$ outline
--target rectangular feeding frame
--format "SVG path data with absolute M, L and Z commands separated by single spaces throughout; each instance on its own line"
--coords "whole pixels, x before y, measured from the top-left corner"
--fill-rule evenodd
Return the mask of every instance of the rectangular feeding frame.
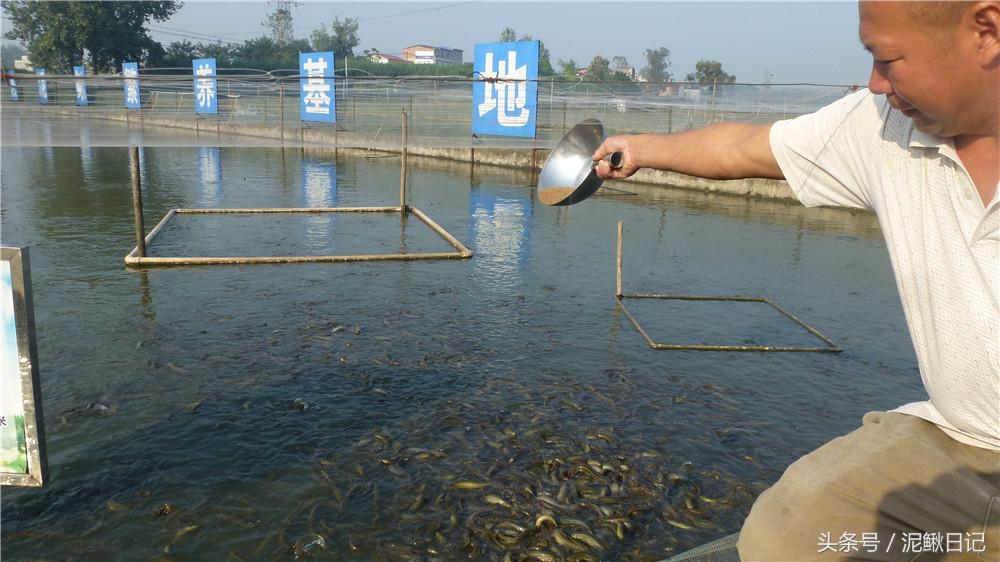
M 763 297 L 731 296 L 711 296 L 660 294 L 624 294 L 622 288 L 623 223 L 618 221 L 617 259 L 617 273 L 616 302 L 651 348 L 659 350 L 723 351 L 742 352 L 813 352 L 838 353 L 844 351 L 823 334 L 767 298 Z M 779 346 L 757 345 L 716 345 L 665 343 L 654 341 L 625 305 L 625 299 L 650 299 L 696 301 L 758 302 L 766 304 L 804 329 L 810 334 L 824 342 L 826 346 Z
M 173 209 L 169 211 L 143 240 L 148 247 L 169 221 L 177 215 L 186 214 L 250 214 L 273 213 L 384 213 L 413 214 L 452 246 L 456 250 L 451 252 L 402 253 L 392 254 L 340 255 L 305 256 L 241 256 L 219 257 L 151 257 L 143 256 L 138 245 L 124 258 L 127 266 L 254 264 L 298 263 L 324 262 L 329 263 L 367 261 L 395 261 L 445 259 L 465 259 L 472 256 L 472 252 L 448 232 L 417 208 L 408 206 L 395 206 L 391 207 L 334 207 L 298 208 Z

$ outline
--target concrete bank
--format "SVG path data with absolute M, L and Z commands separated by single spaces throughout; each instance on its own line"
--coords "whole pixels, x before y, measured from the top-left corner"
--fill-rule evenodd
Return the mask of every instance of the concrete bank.
M 95 117 L 147 128 L 154 127 L 192 132 L 200 139 L 211 136 L 222 137 L 250 137 L 276 140 L 289 147 L 362 149 L 368 151 L 399 153 L 401 144 L 399 138 L 386 138 L 328 127 L 318 128 L 300 127 L 297 121 L 294 126 L 276 127 L 274 123 L 230 122 L 220 119 L 207 119 L 176 116 L 144 116 L 140 119 L 124 112 L 117 114 L 103 113 Z M 410 155 L 528 170 L 540 170 L 549 152 L 547 148 L 516 148 L 491 146 L 490 140 L 465 147 L 442 147 L 431 139 L 416 137 L 411 139 L 407 150 Z M 732 180 L 711 180 L 670 172 L 651 170 L 641 170 L 628 181 L 654 186 L 661 186 L 746 197 L 782 201 L 796 201 L 787 182 L 780 180 L 756 179 Z M 456 139 L 440 139 L 454 144 Z

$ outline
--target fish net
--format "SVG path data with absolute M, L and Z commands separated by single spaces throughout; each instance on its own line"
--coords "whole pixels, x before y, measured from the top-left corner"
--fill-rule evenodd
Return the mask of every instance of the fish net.
M 608 134 L 647 132 L 676 133 L 724 121 L 767 123 L 809 113 L 842 97 L 856 86 L 804 84 L 739 84 L 712 86 L 634 82 L 597 83 L 562 79 L 538 79 L 535 107 L 536 129 L 535 138 L 472 135 L 473 79 L 463 76 L 411 77 L 339 76 L 334 79 L 335 124 L 300 120 L 299 76 L 291 72 L 220 68 L 217 88 L 218 114 L 195 114 L 191 69 L 144 69 L 139 76 L 141 109 L 125 109 L 122 75 L 97 75 L 85 77 L 88 105 L 78 108 L 75 95 L 79 77 L 22 73 L 16 76 L 17 101 L 13 101 L 9 83 L 0 92 L 0 106 L 6 119 L 4 144 L 27 146 L 123 146 L 140 142 L 147 146 L 203 144 L 217 146 L 332 146 L 367 149 L 392 149 L 400 146 L 403 110 L 406 114 L 408 146 L 451 149 L 499 148 L 504 149 L 550 148 L 575 124 L 589 117 L 601 120 Z M 39 80 L 45 80 L 47 103 L 42 104 L 39 97 Z M 89 122 L 99 130 L 81 134 L 76 131 Z
M 738 533 L 736 533 L 690 550 L 668 559 L 662 562 L 740 562 L 739 555 L 737 549 Z

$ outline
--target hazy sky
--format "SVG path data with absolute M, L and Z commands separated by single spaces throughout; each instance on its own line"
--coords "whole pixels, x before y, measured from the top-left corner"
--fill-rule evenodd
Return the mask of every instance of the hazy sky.
M 625 56 L 637 69 L 645 65 L 644 50 L 664 46 L 670 50 L 674 78 L 683 78 L 701 58 L 716 59 L 741 82 L 763 82 L 765 72 L 771 72 L 773 83 L 802 82 L 845 84 L 865 84 L 871 60 L 857 39 L 857 6 L 855 1 L 829 2 L 518 2 L 457 1 L 453 2 L 343 2 L 304 0 L 292 10 L 296 37 L 305 38 L 321 23 L 329 24 L 335 17 L 359 17 L 360 44 L 355 53 L 373 47 L 384 53 L 399 54 L 405 47 L 419 43 L 463 49 L 466 61 L 471 61 L 474 43 L 496 41 L 505 26 L 544 41 L 555 68 L 559 59 L 573 59 L 583 67 L 595 56 Z M 264 34 L 263 20 L 275 5 L 262 1 L 225 1 L 188 0 L 170 21 L 154 24 L 154 37 L 165 44 L 184 38 L 197 42 L 213 37 L 240 42 Z

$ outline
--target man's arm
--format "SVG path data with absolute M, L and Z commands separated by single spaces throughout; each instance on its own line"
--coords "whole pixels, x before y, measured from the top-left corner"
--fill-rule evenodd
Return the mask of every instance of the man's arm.
M 619 179 L 631 176 L 640 168 L 650 168 L 712 179 L 735 179 L 751 177 L 785 179 L 771 150 L 769 138 L 771 124 L 750 124 L 725 122 L 681 133 L 628 135 L 608 137 L 593 156 L 595 162 L 614 152 L 623 152 L 623 164 L 621 168 L 613 170 L 606 161 L 601 161 L 596 169 L 599 177 L 606 179 Z

